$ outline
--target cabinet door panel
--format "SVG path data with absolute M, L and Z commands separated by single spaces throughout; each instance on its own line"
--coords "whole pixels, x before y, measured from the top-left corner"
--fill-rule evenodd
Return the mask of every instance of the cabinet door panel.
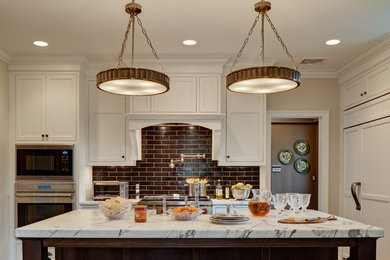
M 172 77 L 170 83 L 170 90 L 166 93 L 156 96 L 152 97 L 153 101 L 153 110 L 158 113 L 162 112 L 181 113 L 196 112 L 197 96 L 196 98 L 197 90 L 196 86 L 197 84 L 197 77 Z
M 388 67 L 384 67 L 386 68 L 381 68 L 381 69 L 374 72 L 368 76 L 368 84 L 367 97 L 369 97 L 381 94 L 386 92 L 390 90 L 390 68 Z
M 105 162 L 124 162 L 126 153 L 125 152 L 125 142 L 126 142 L 124 129 L 126 129 L 125 122 L 125 118 L 123 114 L 90 114 L 89 133 L 89 161 L 94 162 L 104 161 Z
M 90 106 L 89 110 L 94 112 L 95 113 L 122 113 L 125 109 L 125 97 L 123 96 L 112 94 L 99 90 L 96 86 L 96 82 L 94 81 L 90 81 L 89 84 L 89 94 Z
M 345 87 L 344 91 L 345 105 L 346 106 L 348 106 L 353 105 L 358 103 L 364 98 L 362 95 L 362 93 L 366 90 L 366 86 L 367 82 L 365 79 L 361 79 L 357 80 Z
M 45 97 L 46 101 L 46 129 L 45 133 L 49 135 L 49 140 L 76 140 L 77 106 L 78 108 L 77 99 L 77 90 L 76 75 L 48 75 L 46 78 L 46 93 Z
M 132 97 L 131 100 L 131 104 L 132 112 L 135 113 L 144 113 L 151 112 L 151 97 L 145 97 L 142 96 L 138 97 Z M 165 95 L 166 93 L 162 94 Z
M 361 132 L 357 129 L 344 130 L 344 194 L 351 194 L 350 191 L 351 184 L 354 182 L 361 182 Z
M 16 140 L 42 140 L 41 134 L 44 134 L 44 102 L 43 95 L 45 87 L 45 75 L 16 75 L 16 86 L 15 90 L 16 102 Z
M 220 104 L 219 99 L 219 91 L 220 87 L 218 83 L 218 77 L 200 77 L 199 80 L 199 112 L 204 113 L 218 113 Z
M 259 113 L 231 113 L 228 120 L 227 127 L 227 161 L 246 161 L 253 162 L 260 161 L 260 134 L 261 132 L 259 118 Z

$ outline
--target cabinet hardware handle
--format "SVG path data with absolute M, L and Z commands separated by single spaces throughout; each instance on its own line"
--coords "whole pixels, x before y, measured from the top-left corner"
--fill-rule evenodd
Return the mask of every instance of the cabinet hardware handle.
M 228 156 L 227 154 L 226 158 L 230 158 L 229 154 Z
M 44 138 L 44 134 L 42 134 L 41 137 Z
M 120 157 L 125 158 L 125 156 L 123 155 Z
M 45 136 L 47 139 L 48 135 L 48 134 L 46 134 Z
M 360 96 L 363 96 L 363 93 L 361 93 Z
M 357 196 L 356 190 L 357 186 L 361 186 L 361 182 L 353 182 L 351 186 L 351 192 L 356 205 L 356 209 L 359 210 L 361 210 L 361 206 Z
M 366 93 L 368 92 L 364 91 L 364 95 L 368 94 Z

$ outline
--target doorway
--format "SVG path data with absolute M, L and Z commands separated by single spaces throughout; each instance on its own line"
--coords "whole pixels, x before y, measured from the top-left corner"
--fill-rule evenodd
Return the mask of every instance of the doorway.
M 271 190 L 273 194 L 278 193 L 296 192 L 299 193 L 308 193 L 312 194 L 310 204 L 308 208 L 318 210 L 318 127 L 319 123 L 317 118 L 273 118 L 271 122 Z

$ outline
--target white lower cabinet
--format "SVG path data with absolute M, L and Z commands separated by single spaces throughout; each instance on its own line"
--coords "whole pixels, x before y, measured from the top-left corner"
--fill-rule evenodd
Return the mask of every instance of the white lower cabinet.
M 235 210 L 248 210 L 248 205 L 244 203 L 244 204 L 241 202 L 237 203 L 233 202 L 230 202 L 232 205 L 229 212 L 234 213 Z M 213 214 L 220 213 L 227 213 L 227 204 L 220 204 L 222 203 L 215 204 L 214 202 L 213 207 Z
M 265 131 L 266 109 L 266 95 L 252 95 L 229 92 L 227 94 L 227 108 L 226 131 L 226 154 L 225 159 L 227 163 L 250 166 L 253 165 L 257 166 L 265 164 Z
M 124 96 L 110 94 L 102 91 L 96 88 L 96 82 L 92 80 L 88 82 L 89 88 L 89 121 L 88 150 L 88 160 L 90 165 L 101 165 L 105 166 L 124 165 L 129 165 L 130 152 L 125 113 L 126 104 L 126 100 Z
M 21 141 L 75 141 L 77 137 L 78 91 L 78 74 L 16 74 L 15 77 L 16 133 L 16 140 Z

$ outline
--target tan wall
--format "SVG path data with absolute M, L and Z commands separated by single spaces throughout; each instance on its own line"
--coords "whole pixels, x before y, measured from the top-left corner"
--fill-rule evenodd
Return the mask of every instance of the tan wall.
M 338 79 L 303 79 L 302 84 L 298 89 L 281 93 L 269 94 L 267 98 L 267 110 L 328 110 L 330 123 L 329 130 L 329 136 L 330 140 L 329 145 L 329 212 L 332 214 L 340 214 L 339 210 L 340 174 L 340 147 L 339 143 L 340 139 L 339 98 L 339 94 Z
M 10 196 L 9 191 L 9 184 L 8 161 L 9 142 L 8 127 L 9 129 L 8 102 L 9 98 L 8 93 L 8 65 L 0 60 L 0 235 L 0 245 L 1 259 L 9 259 L 10 246 L 9 239 L 10 236 L 9 231 L 9 200 Z

